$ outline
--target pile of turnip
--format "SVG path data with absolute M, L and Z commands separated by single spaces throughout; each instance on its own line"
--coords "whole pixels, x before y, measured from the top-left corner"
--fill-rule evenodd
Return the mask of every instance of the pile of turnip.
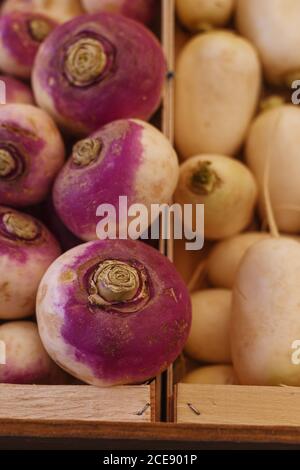
M 155 116 L 161 105 L 167 73 L 167 61 L 158 38 L 151 29 L 160 12 L 157 0 L 51 0 L 3 0 L 0 9 L 0 48 L 1 94 L 0 125 L 0 383 L 23 384 L 67 384 L 78 381 L 101 386 L 145 383 L 167 369 L 180 355 L 187 340 L 191 325 L 191 303 L 188 289 L 172 263 L 156 249 L 137 239 L 151 226 L 152 218 L 147 216 L 138 224 L 135 237 L 131 237 L 128 226 L 135 218 L 118 208 L 120 199 L 125 197 L 129 208 L 143 204 L 150 214 L 151 204 L 168 204 L 177 186 L 179 175 L 178 157 L 172 145 L 154 123 L 160 121 Z M 105 230 L 108 206 L 116 212 L 116 219 L 111 218 L 106 241 L 99 234 L 100 226 Z
M 188 284 L 192 299 L 192 329 L 185 348 L 187 362 L 187 375 L 181 379 L 187 383 L 300 386 L 300 371 L 297 346 L 300 338 L 300 302 L 298 282 L 300 271 L 300 186 L 299 182 L 300 108 L 293 103 L 292 96 L 300 81 L 300 61 L 295 45 L 300 38 L 300 4 L 298 0 L 235 0 L 231 1 L 177 0 L 176 76 L 175 107 L 175 142 L 181 162 L 179 183 L 175 195 L 175 201 L 182 205 L 193 204 L 193 219 L 190 223 L 195 231 L 196 204 L 205 204 L 205 249 L 200 257 L 197 253 L 188 254 L 179 249 L 175 257 L 176 265 Z

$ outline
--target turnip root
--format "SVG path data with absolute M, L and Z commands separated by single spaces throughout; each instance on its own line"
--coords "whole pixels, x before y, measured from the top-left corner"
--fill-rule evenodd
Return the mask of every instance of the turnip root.
M 88 13 L 96 13 L 105 12 L 118 13 L 144 23 L 149 24 L 153 18 L 156 4 L 156 0 L 82 0 L 83 6 Z
M 78 238 L 88 241 L 97 239 L 96 227 L 101 220 L 97 214 L 97 207 L 102 204 L 112 204 L 116 211 L 116 220 L 110 220 L 111 231 L 110 236 L 114 238 L 125 231 L 127 237 L 127 225 L 131 219 L 125 214 L 120 217 L 119 197 L 127 196 L 128 207 L 134 204 L 143 204 L 151 215 L 151 204 L 160 204 L 169 202 L 176 187 L 178 179 L 179 171 L 177 156 L 168 140 L 156 128 L 149 124 L 138 120 L 119 120 L 107 125 L 91 136 L 77 143 L 73 149 L 73 154 L 57 178 L 54 188 L 54 202 L 57 212 L 64 223 Z M 151 221 L 147 216 L 141 222 L 140 232 L 144 233 Z
M 8 320 L 28 317 L 34 314 L 36 295 L 39 283 L 42 277 L 49 266 L 60 254 L 60 249 L 57 242 L 47 229 L 40 222 L 28 215 L 23 214 L 7 207 L 0 206 L 0 319 Z
M 40 284 L 37 301 L 37 314 L 39 330 L 44 346 L 52 358 L 64 369 L 84 382 L 100 386 L 107 386 L 121 384 L 141 383 L 165 370 L 180 354 L 187 339 L 191 321 L 191 309 L 188 291 L 173 265 L 156 250 L 138 241 L 124 240 L 107 240 L 87 243 L 73 249 L 63 255 L 52 264 Z
M 192 325 L 190 333 L 185 349 L 186 354 L 193 359 L 204 362 L 220 364 L 231 363 L 231 358 L 229 332 L 230 325 L 232 292 L 228 290 L 216 289 L 209 289 L 196 292 L 192 295 Z
M 257 106 L 261 84 L 261 76 L 260 65 L 256 51 L 248 41 L 228 31 L 215 31 L 195 36 L 183 49 L 177 61 L 176 100 L 175 119 L 176 143 L 181 156 L 185 159 L 200 153 L 218 153 L 233 156 L 238 152 L 242 144 Z
M 59 132 L 53 120 L 42 110 L 30 105 L 20 104 L 11 104 L 0 107 L 0 204 L 18 207 L 23 207 L 39 203 L 45 198 L 58 172 L 63 165 L 65 152 L 63 142 Z
M 23 78 L 30 78 L 35 58 L 41 44 L 50 33 L 57 25 L 53 20 L 43 15 L 30 13 L 11 13 L 11 14 L 0 16 L 0 67 L 3 72 Z
M 210 29 L 210 28 L 224 26 L 229 20 L 233 12 L 233 8 L 236 0 L 176 0 L 176 10 L 180 21 L 185 27 L 192 31 L 198 31 Z
M 232 289 L 234 284 L 235 277 L 240 263 L 247 250 L 253 245 L 259 241 L 270 237 L 269 233 L 257 232 L 249 232 L 247 233 L 243 233 L 222 241 L 215 245 L 210 254 L 207 261 L 206 267 L 208 279 L 214 287 Z
M 208 366 L 199 368 L 187 374 L 184 378 L 182 382 L 188 384 L 216 385 L 237 385 L 238 381 L 234 370 L 232 366 L 228 365 L 215 365 L 213 366 Z
M 237 26 L 242 35 L 246 36 L 256 47 L 260 55 L 264 68 L 266 77 L 269 82 L 275 84 L 285 84 L 290 86 L 293 81 L 300 78 L 300 59 L 296 45 L 300 40 L 300 32 L 298 20 L 300 16 L 300 2 L 296 0 L 237 0 Z
M 5 85 L 5 94 L 6 104 L 14 103 L 25 104 L 34 104 L 34 100 L 33 95 L 29 86 L 18 80 L 10 76 L 0 75 L 0 82 L 3 82 Z
M 257 188 L 255 180 L 253 176 L 247 167 L 238 161 L 225 156 L 217 155 L 199 155 L 188 160 L 181 166 L 179 182 L 175 195 L 175 200 L 182 205 L 187 204 L 193 204 L 194 211 L 192 225 L 194 231 L 196 226 L 196 204 L 205 204 L 205 238 L 217 240 L 232 236 L 244 230 L 251 222 L 257 198 Z
M 102 13 L 94 15 L 84 15 L 58 27 L 39 49 L 33 73 L 33 87 L 37 103 L 51 114 L 60 125 L 71 133 L 85 136 L 97 130 L 103 125 L 114 120 L 124 118 L 137 118 L 148 120 L 160 104 L 166 72 L 166 63 L 160 44 L 153 34 L 141 24 L 120 15 Z
M 239 268 L 233 293 L 233 310 L 231 326 L 231 342 L 234 367 L 241 384 L 260 385 L 279 385 L 300 386 L 300 380 L 299 365 L 293 362 L 294 344 L 300 337 L 300 291 L 298 286 L 300 271 L 300 247 L 299 242 L 286 238 L 275 238 L 258 242 L 248 250 Z
M 32 322 L 10 322 L 0 326 L 0 341 L 4 343 L 5 349 L 6 363 L 0 366 L 0 383 L 17 384 L 40 384 L 57 385 L 70 384 L 70 379 L 50 358 L 44 348 L 39 337 L 37 325 Z
M 2 9 L 2 13 L 9 13 L 17 11 L 20 12 L 34 13 L 38 13 L 46 15 L 55 20 L 59 22 L 64 22 L 69 20 L 83 13 L 82 6 L 81 8 L 80 0 L 5 0 Z
M 270 154 L 270 172 L 268 185 L 268 189 L 270 193 L 271 203 L 279 230 L 285 233 L 299 233 L 300 229 L 300 216 L 299 212 L 300 190 L 299 182 L 297 177 L 299 170 L 300 122 L 300 110 L 297 106 L 289 105 L 284 105 L 264 112 L 255 120 L 250 129 L 246 144 L 246 159 L 258 182 L 260 191 L 259 199 L 262 215 L 265 216 L 265 209 L 264 192 L 266 184 L 264 180 L 265 168 L 268 156 Z M 278 120 L 276 132 L 273 131 Z

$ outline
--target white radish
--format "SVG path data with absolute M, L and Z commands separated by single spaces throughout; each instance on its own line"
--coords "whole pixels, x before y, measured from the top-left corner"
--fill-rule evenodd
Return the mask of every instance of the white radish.
M 198 35 L 185 46 L 178 58 L 176 70 L 176 98 L 175 119 L 176 143 L 181 156 L 185 159 L 200 153 L 219 153 L 233 156 L 238 152 L 242 144 L 257 106 L 261 84 L 261 72 L 259 60 L 256 51 L 248 41 L 229 31 L 214 31 Z
M 229 20 L 233 12 L 235 0 L 176 0 L 176 8 L 179 19 L 185 27 L 193 31 L 202 30 L 225 25 Z
M 229 290 L 209 289 L 192 293 L 192 328 L 185 349 L 186 354 L 191 358 L 203 362 L 220 364 L 221 363 L 231 363 L 230 342 L 229 335 L 232 293 Z
M 234 370 L 232 366 L 228 365 L 215 365 L 213 366 L 209 366 L 198 368 L 187 374 L 184 378 L 182 382 L 188 384 L 214 385 L 237 385 L 238 381 Z

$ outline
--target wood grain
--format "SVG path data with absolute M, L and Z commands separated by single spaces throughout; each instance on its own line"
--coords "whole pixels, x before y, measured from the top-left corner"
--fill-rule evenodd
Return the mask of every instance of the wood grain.
M 176 389 L 176 419 L 177 423 L 188 423 L 201 425 L 230 426 L 248 426 L 273 427 L 271 428 L 286 426 L 300 429 L 300 389 L 292 387 L 257 387 L 235 386 L 209 386 L 201 385 L 179 384 Z
M 133 422 L 138 423 L 151 422 L 151 417 L 154 417 L 155 408 L 154 403 L 155 392 L 150 390 L 155 386 L 138 386 L 118 387 L 107 389 L 88 386 L 34 386 L 0 385 L 0 428 L 5 432 L 3 428 L 5 421 L 37 421 L 41 422 L 62 421 L 66 423 L 71 421 L 96 423 L 103 422 Z

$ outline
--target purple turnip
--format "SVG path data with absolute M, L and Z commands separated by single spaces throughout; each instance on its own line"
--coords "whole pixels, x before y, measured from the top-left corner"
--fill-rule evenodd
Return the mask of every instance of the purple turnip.
M 36 295 L 39 283 L 42 277 L 49 266 L 61 253 L 59 245 L 51 234 L 40 222 L 28 215 L 23 214 L 7 207 L 0 206 L 0 319 L 8 320 L 29 317 L 35 313 L 35 303 Z
M 39 330 L 44 346 L 52 358 L 64 369 L 82 381 L 100 386 L 141 383 L 165 370 L 179 355 L 188 337 L 191 321 L 191 306 L 188 291 L 173 265 L 156 250 L 138 241 L 126 240 L 107 240 L 87 243 L 73 249 L 58 258 L 47 271 L 40 285 L 37 300 L 37 315 Z
M 33 72 L 33 86 L 36 100 L 40 106 L 48 111 L 61 126 L 72 133 L 85 136 L 111 121 L 123 118 L 137 118 L 148 120 L 159 106 L 166 72 L 166 64 L 160 44 L 153 34 L 141 24 L 120 15 L 101 13 L 94 15 L 84 15 L 56 28 L 39 49 Z
M 70 377 L 53 362 L 45 350 L 39 337 L 37 325 L 32 322 L 25 322 L 18 321 L 6 323 L 0 326 L 0 341 L 4 344 L 5 358 L 5 364 L 0 364 L 0 383 L 17 384 L 37 384 L 60 385 L 71 383 Z
M 10 76 L 0 75 L 0 82 L 3 82 L 5 85 L 5 100 L 7 104 L 11 103 L 28 104 L 34 104 L 34 100 L 33 95 L 29 86 L 18 80 Z
M 69 20 L 78 15 L 82 14 L 82 8 L 79 0 L 6 0 L 3 2 L 2 13 L 8 13 L 16 11 L 27 12 L 32 12 L 37 13 L 44 14 L 55 20 L 59 22 L 64 22 Z
M 147 123 L 139 120 L 123 119 L 109 124 L 87 138 L 80 141 L 74 146 L 72 156 L 61 171 L 55 182 L 54 191 L 54 203 L 57 211 L 64 224 L 78 237 L 86 241 L 97 239 L 96 228 L 100 220 L 96 210 L 100 204 L 110 204 L 116 208 L 116 221 L 117 225 L 113 226 L 113 220 L 110 221 L 112 230 L 109 235 L 115 237 L 121 233 L 125 233 L 128 222 L 127 215 L 120 216 L 119 203 L 119 196 L 127 196 L 128 207 L 134 204 L 143 204 L 147 209 L 149 215 L 151 210 L 151 204 L 161 204 L 169 202 L 176 187 L 179 174 L 179 167 L 176 153 L 169 142 L 159 130 Z M 147 216 L 142 220 L 141 234 L 147 229 L 150 221 Z
M 0 204 L 16 207 L 22 207 L 39 203 L 45 198 L 57 173 L 63 165 L 65 152 L 63 142 L 59 132 L 53 120 L 42 110 L 30 105 L 19 104 L 0 105 Z
M 0 67 L 3 72 L 23 78 L 30 78 L 35 57 L 41 44 L 49 34 L 57 25 L 53 20 L 43 15 L 32 13 L 11 13 L 0 17 Z
M 88 13 L 99 13 L 105 11 L 107 12 L 118 13 L 136 20 L 144 23 L 149 24 L 154 16 L 154 11 L 156 4 L 156 0 L 83 0 L 82 2 L 83 6 Z

